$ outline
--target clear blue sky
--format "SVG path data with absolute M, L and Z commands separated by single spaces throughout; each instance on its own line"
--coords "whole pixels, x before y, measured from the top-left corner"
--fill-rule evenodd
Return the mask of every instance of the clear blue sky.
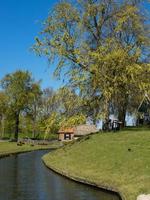
M 33 76 L 36 80 L 42 79 L 42 86 L 43 88 L 51 86 L 56 89 L 61 85 L 61 82 L 56 80 L 52 78 L 52 73 L 55 66 L 49 66 L 47 61 L 44 57 L 42 58 L 37 57 L 34 53 L 29 50 L 33 43 L 34 43 L 34 39 L 41 30 L 41 23 L 47 16 L 50 9 L 52 5 L 56 3 L 56 0 L 0 0 L 0 79 L 5 76 L 5 74 L 15 71 L 18 69 L 28 70 L 32 72 Z
M 48 69 L 48 64 L 47 60 L 43 57 L 41 58 L 37 57 L 34 53 L 29 51 L 30 47 L 34 44 L 34 39 L 41 30 L 41 25 L 42 21 L 46 18 L 51 7 L 55 4 L 57 0 L 0 0 L 0 80 L 6 74 L 14 71 L 18 69 L 28 70 L 32 72 L 33 76 L 37 80 L 42 79 L 42 86 L 43 88 L 51 86 L 56 89 L 61 85 L 61 81 L 57 81 L 52 78 L 52 73 L 55 66 L 50 66 Z M 145 6 L 149 9 L 147 5 Z

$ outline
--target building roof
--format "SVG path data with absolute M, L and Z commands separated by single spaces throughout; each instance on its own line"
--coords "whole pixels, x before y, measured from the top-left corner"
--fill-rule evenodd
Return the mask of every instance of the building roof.
M 74 132 L 75 136 L 79 136 L 86 135 L 93 133 L 98 132 L 98 130 L 95 125 L 85 125 L 87 124 L 83 125 L 76 126 Z
M 58 132 L 59 134 L 63 133 L 61 134 L 65 133 L 68 133 L 73 134 L 74 132 L 74 128 L 61 128 Z
M 138 112 L 144 113 L 148 112 L 148 109 L 150 109 L 150 100 L 148 96 L 149 95 L 145 95 L 138 109 Z

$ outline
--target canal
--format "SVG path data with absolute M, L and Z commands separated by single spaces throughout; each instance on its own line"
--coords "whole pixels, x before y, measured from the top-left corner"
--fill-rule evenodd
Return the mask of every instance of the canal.
M 118 196 L 114 194 L 88 186 L 81 184 L 75 182 L 65 178 L 51 171 L 45 167 L 41 159 L 44 154 L 49 151 L 35 151 L 28 153 L 20 154 L 0 159 L 0 200 L 120 200 Z

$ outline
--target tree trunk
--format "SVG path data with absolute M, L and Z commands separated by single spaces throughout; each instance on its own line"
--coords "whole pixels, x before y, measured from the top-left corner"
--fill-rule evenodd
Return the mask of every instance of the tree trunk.
M 103 130 L 108 131 L 109 129 L 109 102 L 106 98 L 104 108 L 104 117 Z
M 121 128 L 124 128 L 126 124 L 125 121 L 126 117 L 127 105 L 127 97 L 124 101 L 123 103 L 122 101 L 122 105 L 119 106 L 118 111 L 118 119 L 121 123 Z
M 19 114 L 20 116 L 19 112 L 17 112 L 15 118 L 16 122 L 15 120 L 15 140 L 18 141 L 19 127 L 19 122 L 20 124 L 19 118 Z
M 1 138 L 3 138 L 5 133 L 5 116 L 3 114 L 2 117 L 1 121 L 2 129 Z
M 33 127 L 32 138 L 35 138 L 36 136 L 36 119 L 37 111 L 36 104 L 34 104 L 34 108 L 33 119 Z
M 36 121 L 37 120 L 33 119 L 33 125 L 32 138 L 35 138 L 36 136 Z
M 128 104 L 128 94 L 123 94 L 125 95 L 122 95 L 121 101 L 118 102 L 118 119 L 120 123 L 121 121 L 121 128 L 124 128 L 126 124 L 125 119 L 126 119 L 126 115 Z
M 121 122 L 121 128 L 124 128 L 126 124 L 125 122 L 126 114 L 126 108 L 122 108 L 124 109 L 119 110 L 118 117 L 119 122 Z

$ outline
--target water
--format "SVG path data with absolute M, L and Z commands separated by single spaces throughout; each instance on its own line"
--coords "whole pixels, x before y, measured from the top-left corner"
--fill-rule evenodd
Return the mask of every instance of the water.
M 48 151 L 37 151 L 28 153 L 11 156 L 6 158 L 0 159 L 0 200 L 119 200 L 119 197 L 117 195 L 107 192 L 102 191 L 92 187 L 86 186 L 82 184 L 79 184 L 63 177 L 51 171 L 45 167 L 41 159 L 41 157 Z

